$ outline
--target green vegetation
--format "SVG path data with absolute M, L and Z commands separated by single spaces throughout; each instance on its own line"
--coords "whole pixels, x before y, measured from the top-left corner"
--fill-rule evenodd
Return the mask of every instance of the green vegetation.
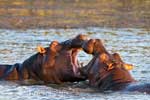
M 89 26 L 114 27 L 140 27 L 149 28 L 150 26 L 150 19 L 149 21 L 150 13 L 150 1 L 148 0 L 0 0 L 0 28 L 44 28 L 55 27 L 55 28 L 59 27 L 63 28 L 74 27 L 85 27 Z

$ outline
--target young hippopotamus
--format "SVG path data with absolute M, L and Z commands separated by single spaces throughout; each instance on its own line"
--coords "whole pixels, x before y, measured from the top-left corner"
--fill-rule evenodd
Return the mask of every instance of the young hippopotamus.
M 119 54 L 118 53 L 112 54 L 108 53 L 108 52 L 103 45 L 103 44 L 100 39 L 92 39 L 84 43 L 82 47 L 84 51 L 88 53 L 93 55 L 93 59 L 86 65 L 83 71 L 86 76 L 88 77 L 89 83 L 91 86 L 98 87 L 100 91 L 112 90 L 115 91 L 134 91 L 150 93 L 150 84 L 138 84 L 134 78 L 131 75 L 128 70 L 132 69 L 133 66 L 131 64 L 127 64 L 124 62 L 122 60 Z
M 13 65 L 7 66 L 11 68 L 8 68 L 7 71 L 2 71 L 2 73 L 0 73 L 1 78 L 8 80 L 12 80 L 14 79 L 13 75 L 10 75 L 15 69 L 17 71 L 14 74 L 19 76 L 15 79 L 18 80 L 33 79 L 39 81 L 44 81 L 44 83 L 52 83 L 59 84 L 65 82 L 72 82 L 86 80 L 86 78 L 80 74 L 80 69 L 77 58 L 77 55 L 80 50 L 83 43 L 83 42 L 87 40 L 87 36 L 85 35 L 79 35 L 74 38 L 60 43 L 58 41 L 54 41 L 47 47 L 46 48 L 38 47 L 39 52 L 33 55 L 27 59 L 21 64 L 19 64 L 19 67 L 14 67 Z M 0 67 L 0 71 L 2 69 L 4 69 Z M 7 77 L 9 76 L 9 79 Z M 13 68 L 14 70 L 12 70 Z

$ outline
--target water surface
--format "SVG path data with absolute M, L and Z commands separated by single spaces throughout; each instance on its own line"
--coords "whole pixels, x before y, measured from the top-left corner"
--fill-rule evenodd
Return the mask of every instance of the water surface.
M 115 29 L 109 28 L 86 28 L 84 29 L 66 29 L 68 30 L 60 29 L 55 29 L 41 30 L 37 29 L 31 30 L 9 30 L 1 29 L 0 32 L 0 64 L 13 64 L 17 62 L 22 62 L 29 57 L 35 53 L 36 53 L 36 49 L 37 45 L 48 46 L 52 40 L 57 40 L 60 42 L 70 38 L 74 37 L 78 34 L 82 33 L 83 34 L 87 34 L 89 37 L 102 39 L 108 51 L 112 53 L 116 52 L 120 53 L 120 54 L 125 62 L 135 65 L 135 68 L 131 72 L 134 78 L 142 83 L 150 82 L 150 52 L 150 32 L 144 29 L 126 28 L 119 28 Z M 82 100 L 115 100 L 113 99 L 119 100 L 123 99 L 124 100 L 135 100 L 133 99 L 141 100 L 141 99 L 145 100 L 149 100 L 150 95 L 143 93 L 139 93 L 135 92 L 129 93 L 114 92 L 100 93 L 98 91 L 88 87 L 87 88 L 81 83 L 75 83 L 71 85 L 59 86 L 34 85 L 26 86 L 21 86 L 16 83 L 10 82 L 4 82 L 0 81 L 0 100 L 31 100 L 29 99 L 36 100 L 73 100 L 77 100 L 75 99 Z M 91 56 L 84 53 L 85 52 L 80 52 L 78 56 L 80 61 L 84 63 L 85 66 L 91 58 Z

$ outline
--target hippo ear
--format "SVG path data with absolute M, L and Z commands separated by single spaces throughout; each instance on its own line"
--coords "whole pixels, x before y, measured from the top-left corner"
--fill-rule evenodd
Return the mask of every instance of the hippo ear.
M 44 54 L 46 51 L 44 47 L 40 46 L 38 46 L 37 49 L 38 52 L 42 54 Z
M 115 60 L 115 61 L 122 62 L 123 64 L 123 60 L 121 58 L 120 54 L 116 53 L 115 54 L 114 52 L 113 57 Z
M 135 67 L 131 64 L 123 64 L 123 67 L 127 70 L 131 70 Z

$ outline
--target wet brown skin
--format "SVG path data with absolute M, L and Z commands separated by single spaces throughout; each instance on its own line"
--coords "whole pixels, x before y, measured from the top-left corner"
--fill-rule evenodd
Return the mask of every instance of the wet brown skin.
M 4 64 L 0 65 L 0 80 L 13 80 L 11 81 L 21 80 L 20 71 L 21 65 L 20 63 L 15 63 L 17 64 L 11 65 Z M 24 79 L 27 79 L 28 77 L 27 70 L 26 70 L 22 73 L 21 74 L 24 75 Z
M 126 68 L 126 63 L 122 61 L 122 60 L 119 54 L 118 53 L 110 54 L 107 51 L 103 45 L 103 44 L 100 39 L 92 39 L 84 43 L 82 47 L 84 51 L 88 53 L 93 55 L 93 59 L 85 66 L 84 71 L 83 71 L 88 78 L 90 86 L 98 87 L 100 91 L 112 90 L 116 91 L 120 90 L 121 91 L 134 91 L 150 93 L 150 84 L 146 84 L 138 85 L 134 83 L 137 83 Z
M 4 66 L 0 67 L 0 76 L 6 76 L 1 78 L 1 79 L 10 80 L 18 80 L 33 79 L 37 81 L 44 81 L 44 83 L 55 83 L 57 84 L 65 82 L 72 82 L 85 80 L 86 78 L 80 75 L 78 61 L 75 60 L 78 52 L 79 52 L 84 41 L 87 39 L 85 35 L 79 35 L 74 38 L 60 43 L 56 41 L 53 41 L 50 45 L 49 47 L 43 49 L 47 52 L 41 53 L 38 52 L 27 59 L 21 64 L 20 63 L 19 67 L 14 67 L 12 71 L 7 71 L 10 73 L 9 74 L 8 76 L 3 70 L 5 70 L 5 68 Z M 9 70 L 11 69 L 13 65 L 11 65 L 7 67 L 9 67 Z M 13 71 L 16 70 L 15 72 Z M 15 78 L 14 76 L 15 74 Z

